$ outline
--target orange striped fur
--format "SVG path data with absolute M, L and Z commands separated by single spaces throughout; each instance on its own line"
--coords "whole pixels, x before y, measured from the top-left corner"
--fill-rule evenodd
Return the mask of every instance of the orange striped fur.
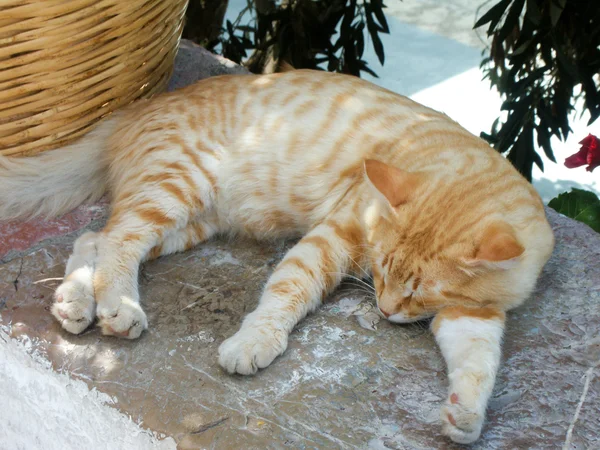
M 403 323 L 441 314 L 433 330 L 452 371 L 480 370 L 462 366 L 456 349 L 475 345 L 494 368 L 505 311 L 518 305 L 529 296 L 554 244 L 540 198 L 526 180 L 499 154 L 444 115 L 358 78 L 321 72 L 294 70 L 265 76 L 226 76 L 206 79 L 184 89 L 139 102 L 117 114 L 104 157 L 113 213 L 103 231 L 82 237 L 66 270 L 72 274 L 58 290 L 53 313 L 68 331 L 79 333 L 97 316 L 104 333 L 136 339 L 148 324 L 139 302 L 137 279 L 139 261 L 187 249 L 219 233 L 240 233 L 259 238 L 294 236 L 303 237 L 279 264 L 266 285 L 258 308 L 246 317 L 238 333 L 220 345 L 219 362 L 227 371 L 251 375 L 285 351 L 289 332 L 307 314 L 316 309 L 345 276 L 371 273 L 379 309 L 389 320 Z M 477 396 L 455 380 L 442 418 L 445 432 L 457 442 L 470 442 L 478 437 L 495 370 Z M 459 320 L 470 331 L 463 338 L 453 330 Z

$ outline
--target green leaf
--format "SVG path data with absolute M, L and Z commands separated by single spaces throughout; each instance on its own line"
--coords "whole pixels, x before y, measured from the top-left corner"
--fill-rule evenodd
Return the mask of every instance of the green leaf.
M 384 49 L 381 40 L 378 35 L 378 25 L 374 22 L 372 17 L 368 13 L 366 16 L 367 29 L 372 40 L 372 44 L 376 54 L 382 66 L 384 65 L 385 59 Z
M 481 133 L 480 131 L 480 137 L 486 141 L 490 144 L 494 145 L 497 141 L 497 137 L 493 135 L 482 131 Z
M 538 26 L 542 20 L 542 16 L 540 11 L 537 5 L 535 0 L 527 0 L 526 19 L 530 20 L 534 25 Z
M 600 203 L 596 203 L 582 210 L 574 219 L 586 224 L 596 231 L 600 233 Z
M 347 6 L 344 13 L 344 17 L 339 31 L 343 34 L 349 29 L 356 15 L 356 0 L 351 0 L 350 5 Z
M 572 188 L 570 192 L 561 194 L 549 202 L 548 206 L 556 210 L 557 212 L 586 224 L 596 231 L 600 233 L 600 199 L 592 192 L 576 188 Z
M 550 135 L 548 129 L 546 125 L 541 124 L 536 127 L 537 135 L 537 140 L 538 146 L 542 148 L 547 157 L 553 162 L 556 163 L 556 160 L 553 154 L 550 139 Z
M 568 75 L 574 79 L 574 80 L 579 78 L 578 75 L 577 68 L 568 57 L 563 50 L 564 45 L 563 38 L 559 33 L 552 32 L 551 35 L 552 41 L 558 62 L 559 62 L 559 67 L 564 69 Z
M 511 56 L 516 56 L 520 55 L 526 51 L 529 50 L 530 45 L 535 42 L 532 40 L 528 40 L 522 44 L 513 51 L 511 52 Z
M 333 72 L 331 71 L 337 71 L 337 70 L 339 66 L 339 58 L 338 58 L 334 55 L 330 55 L 328 64 L 327 69 L 327 71 Z
M 256 30 L 256 28 L 248 25 L 238 25 L 236 28 L 241 31 L 245 32 L 254 33 Z
M 519 26 L 519 18 L 524 6 L 525 0 L 514 0 L 514 2 L 510 8 L 507 14 L 504 22 L 496 38 L 500 41 L 504 41 L 509 34 L 517 27 Z
M 338 50 L 342 48 L 345 42 L 345 39 L 340 36 L 335 43 L 332 49 L 333 52 L 337 52 Z
M 530 152 L 534 162 L 543 173 L 544 169 L 544 165 L 542 160 L 540 156 L 533 148 L 534 147 L 530 147 Z
M 551 0 L 550 3 L 550 11 L 551 21 L 553 28 L 557 24 L 563 11 L 565 6 L 565 2 L 560 2 L 556 0 Z
M 357 55 L 360 59 L 363 55 L 364 51 L 364 38 L 363 33 L 364 23 L 361 23 L 356 29 L 356 34 L 355 32 L 356 40 Z
M 360 70 L 368 73 L 374 77 L 377 78 L 379 78 L 377 74 L 372 70 L 368 67 L 368 63 L 367 62 L 363 60 L 359 60 L 358 62 Z
M 375 52 L 382 66 L 383 64 L 384 66 L 385 58 L 385 57 L 383 45 L 377 33 L 376 32 L 371 34 L 372 42 Z
M 382 28 L 382 32 L 387 33 L 389 33 L 389 26 L 387 22 L 386 18 L 383 12 L 383 7 L 385 7 L 382 2 L 378 3 L 376 2 L 372 2 L 371 8 L 373 13 L 377 19 Z
M 501 152 L 508 150 L 519 137 L 519 133 L 527 121 L 527 112 L 531 109 L 532 97 L 530 96 L 526 96 L 521 99 L 515 104 L 510 106 L 510 111 L 506 121 L 498 133 L 499 140 L 496 149 Z M 515 156 L 518 152 L 516 150 Z
M 583 89 L 585 93 L 585 105 L 589 111 L 591 116 L 588 125 L 594 122 L 600 115 L 600 94 L 599 89 L 594 80 L 595 74 L 588 70 L 588 67 L 581 65 L 579 68 L 579 72 L 581 76 L 581 81 Z
M 475 24 L 473 28 L 477 28 L 489 22 L 490 22 L 490 26 L 488 30 L 488 35 L 490 35 L 492 30 L 493 30 L 501 18 L 504 12 L 512 0 L 501 0 L 486 12 Z

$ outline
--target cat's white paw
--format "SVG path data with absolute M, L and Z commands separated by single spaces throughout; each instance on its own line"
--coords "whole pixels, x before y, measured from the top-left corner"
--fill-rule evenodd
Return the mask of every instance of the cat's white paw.
M 471 408 L 461 403 L 460 398 L 457 393 L 452 393 L 441 410 L 442 429 L 443 433 L 455 442 L 462 444 L 468 444 L 474 442 L 479 438 L 482 428 L 484 420 L 484 414 L 474 408 Z
M 99 320 L 98 324 L 101 328 L 103 334 L 132 339 L 138 338 L 144 330 L 148 329 L 148 323 L 147 318 L 139 303 L 125 296 L 121 296 L 119 300 L 107 304 L 99 303 L 97 307 L 97 316 Z
M 283 332 L 279 331 L 274 332 L 265 328 L 249 327 L 241 329 L 233 336 L 224 341 L 220 346 L 218 351 L 219 355 L 219 363 L 227 372 L 248 375 L 256 373 L 258 369 L 267 367 L 275 358 L 283 353 L 287 347 L 287 334 Z
M 52 307 L 51 311 L 54 316 L 61 324 L 64 329 L 73 334 L 78 334 L 84 331 L 94 320 L 96 307 L 92 282 L 93 270 L 90 266 L 85 266 L 77 269 L 70 274 L 66 279 L 57 289 L 54 295 L 55 301 Z

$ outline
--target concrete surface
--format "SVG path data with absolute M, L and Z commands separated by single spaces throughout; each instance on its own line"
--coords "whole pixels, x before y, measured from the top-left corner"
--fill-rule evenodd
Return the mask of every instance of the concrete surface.
M 47 359 L 37 354 L 35 345 L 25 334 L 19 339 L 10 339 L 6 333 L 7 326 L 0 326 L 0 397 L 2 404 L 0 411 L 0 447 L 4 450 L 16 449 L 31 450 L 37 449 L 50 450 L 61 450 L 100 449 L 171 450 L 176 448 L 175 441 L 171 437 L 161 436 L 141 428 L 127 416 L 111 406 L 114 400 L 104 393 L 89 388 L 85 382 L 73 378 L 67 373 L 59 373 L 53 370 Z
M 376 330 L 366 329 L 364 314 L 373 300 L 351 283 L 334 294 L 322 309 L 301 323 L 292 334 L 287 352 L 266 370 L 251 378 L 227 376 L 217 365 L 216 354 L 219 343 L 236 331 L 243 315 L 254 308 L 261 288 L 274 266 L 290 243 L 268 244 L 242 240 L 214 240 L 187 253 L 166 257 L 144 265 L 141 274 L 142 297 L 151 329 L 135 342 L 101 336 L 94 327 L 78 337 L 65 333 L 49 314 L 52 292 L 58 284 L 74 240 L 84 229 L 98 229 L 105 219 L 105 204 L 95 205 L 59 230 L 20 244 L 26 250 L 10 250 L 0 261 L 0 323 L 11 338 L 31 342 L 29 349 L 49 361 L 53 369 L 113 398 L 113 407 L 155 433 L 175 439 L 179 448 L 254 449 L 298 448 L 303 449 L 367 448 L 386 449 L 460 448 L 439 434 L 438 411 L 447 391 L 444 363 L 425 323 L 402 326 L 379 322 Z M 482 437 L 472 448 L 598 448 L 600 444 L 600 380 L 597 374 L 600 356 L 600 236 L 585 226 L 549 211 L 549 217 L 557 236 L 557 247 L 532 299 L 509 316 L 504 357 Z M 0 230 L 0 240 L 10 246 L 19 234 L 13 223 Z M 49 225 L 39 221 L 29 227 L 41 234 Z M 107 448 L 99 441 L 96 448 Z M 201 50 L 198 57 L 208 58 Z M 8 395 L 0 391 L 0 400 Z

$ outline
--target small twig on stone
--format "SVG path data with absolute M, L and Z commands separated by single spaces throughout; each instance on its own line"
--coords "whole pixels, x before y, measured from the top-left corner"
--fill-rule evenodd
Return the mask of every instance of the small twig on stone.
M 13 282 L 13 283 L 16 293 L 18 290 L 19 277 L 21 276 L 23 267 L 23 258 L 21 258 L 19 272 Z
M 582 394 L 571 423 L 567 431 L 566 438 L 565 442 L 563 446 L 563 450 L 568 450 L 570 447 L 572 436 L 573 430 L 576 423 L 582 407 L 585 401 L 588 391 L 590 382 L 592 378 L 593 371 L 598 364 L 597 364 L 589 368 L 586 372 L 584 376 L 585 380 Z
M 62 281 L 63 279 L 63 277 L 57 277 L 55 278 L 47 278 L 35 281 L 33 284 L 37 284 L 49 281 Z
M 190 433 L 193 434 L 199 434 L 204 432 L 219 425 L 229 419 L 229 417 L 224 417 L 222 418 L 217 420 L 203 425 L 198 429 Z

